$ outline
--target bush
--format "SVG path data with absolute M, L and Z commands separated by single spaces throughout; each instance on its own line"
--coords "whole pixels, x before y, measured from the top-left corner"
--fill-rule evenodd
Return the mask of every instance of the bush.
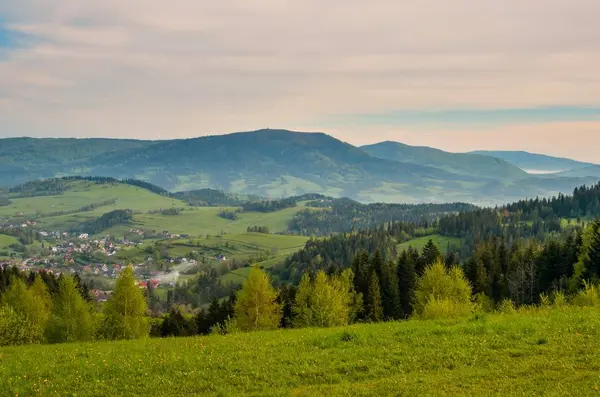
M 589 283 L 584 280 L 584 289 L 582 290 L 574 297 L 573 302 L 574 305 L 582 307 L 592 307 L 600 305 L 600 298 L 597 287 L 593 284 Z
M 556 291 L 553 295 L 553 306 L 556 308 L 560 308 L 566 306 L 568 302 L 567 301 L 566 296 L 560 291 Z
M 513 302 L 509 299 L 503 299 L 498 306 L 497 311 L 502 314 L 512 314 L 516 313 L 516 310 Z
M 491 298 L 486 295 L 483 293 L 479 293 L 474 296 L 475 309 L 478 311 L 482 311 L 480 312 L 488 313 L 492 312 L 494 308 L 494 304 Z

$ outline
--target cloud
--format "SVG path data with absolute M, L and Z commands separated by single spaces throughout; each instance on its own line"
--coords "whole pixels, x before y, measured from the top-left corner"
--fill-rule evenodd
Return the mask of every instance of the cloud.
M 596 23 L 600 8 L 598 0 L 525 0 L 517 2 L 458 0 L 359 1 L 223 0 L 175 0 L 168 2 L 153 0 L 5 0 L 0 3 L 4 29 L 37 39 L 29 46 L 13 47 L 0 64 L 0 118 L 4 125 L 2 135 L 67 136 L 104 136 L 158 138 L 193 136 L 266 127 L 310 126 L 320 131 L 319 122 L 335 115 L 454 109 L 511 109 L 559 106 L 592 107 L 600 105 L 600 24 Z M 326 125 L 342 139 L 353 141 L 362 127 L 341 123 L 337 126 Z M 374 123 L 370 137 L 385 136 L 385 129 Z M 583 132 L 570 131 L 570 137 L 590 137 Z M 501 130 L 485 127 L 488 134 L 501 134 Z M 486 144 L 474 135 L 474 143 Z M 505 125 L 512 122 L 507 114 Z

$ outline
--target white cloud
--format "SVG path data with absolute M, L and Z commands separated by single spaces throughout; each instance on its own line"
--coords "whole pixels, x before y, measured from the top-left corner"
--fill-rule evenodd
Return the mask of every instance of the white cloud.
M 0 118 L 3 122 L 3 135 L 68 136 L 113 136 L 151 138 L 183 137 L 266 127 L 289 127 L 310 125 L 330 114 L 370 113 L 398 109 L 525 107 L 552 105 L 598 105 L 600 101 L 600 24 L 596 23 L 600 8 L 598 0 L 523 0 L 519 1 L 475 0 L 344 1 L 228 0 L 174 0 L 169 2 L 154 0 L 5 0 L 0 3 L 0 15 L 7 16 L 11 28 L 38 38 L 33 46 L 12 51 L 7 61 L 0 61 Z M 361 129 L 357 127 L 338 132 L 338 137 L 351 141 Z M 489 130 L 486 135 L 472 134 L 475 144 L 491 134 L 499 138 L 501 130 Z M 585 137 L 583 132 L 571 131 L 570 137 Z

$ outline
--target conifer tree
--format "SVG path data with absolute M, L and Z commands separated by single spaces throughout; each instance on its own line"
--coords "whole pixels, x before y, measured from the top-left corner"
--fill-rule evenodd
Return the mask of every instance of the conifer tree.
M 383 313 L 382 300 L 379 279 L 374 271 L 370 279 L 368 291 L 368 300 L 365 302 L 367 315 L 367 319 L 373 322 L 378 322 L 383 320 Z
M 424 269 L 428 266 L 432 265 L 442 257 L 442 255 L 440 251 L 431 238 L 423 249 L 421 259 L 418 263 L 416 267 L 416 271 L 419 276 L 423 274 Z
M 397 267 L 398 275 L 399 297 L 401 308 L 401 318 L 407 318 L 411 316 L 413 312 L 413 308 L 414 292 L 416 280 L 415 263 L 414 259 L 408 251 L 404 251 L 399 258 Z
M 587 257 L 585 261 L 586 273 L 590 279 L 600 280 L 600 219 L 592 224 L 591 229 L 591 235 L 589 239 L 589 243 L 587 249 Z

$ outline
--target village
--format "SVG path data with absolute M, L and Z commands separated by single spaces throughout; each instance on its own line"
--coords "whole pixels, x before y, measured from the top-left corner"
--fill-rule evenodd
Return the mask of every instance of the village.
M 27 228 L 33 232 L 37 249 L 31 251 L 34 255 L 21 254 L 0 260 L 0 266 L 7 267 L 15 266 L 24 271 L 45 272 L 56 275 L 67 274 L 77 274 L 88 283 L 98 287 L 91 289 L 92 298 L 98 302 L 105 301 L 110 295 L 114 281 L 125 266 L 132 266 L 140 288 L 151 288 L 156 289 L 161 287 L 174 288 L 182 272 L 188 271 L 196 265 L 197 261 L 191 258 L 166 256 L 157 261 L 152 252 L 152 245 L 157 239 L 146 239 L 146 232 L 140 229 L 131 228 L 127 234 L 136 238 L 106 236 L 101 238 L 93 237 L 86 233 L 75 233 L 43 230 L 33 231 L 36 222 L 28 221 L 19 225 L 8 225 L 2 229 L 16 234 Z M 188 237 L 187 235 L 173 234 L 165 230 L 160 234 L 160 238 L 170 240 Z M 128 251 L 133 252 L 134 249 L 138 255 L 128 255 Z M 215 258 L 219 260 L 227 259 L 222 255 Z M 139 253 L 145 253 L 141 259 Z M 144 252 L 143 247 L 149 247 Z

